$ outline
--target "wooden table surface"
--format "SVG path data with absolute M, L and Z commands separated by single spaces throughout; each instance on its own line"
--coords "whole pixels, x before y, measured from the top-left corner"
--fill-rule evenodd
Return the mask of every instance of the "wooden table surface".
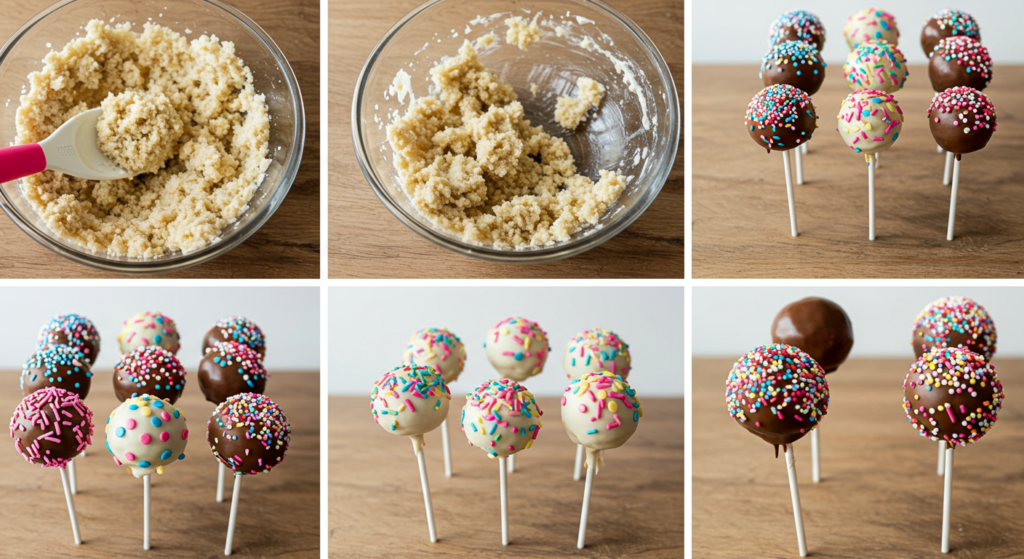
M 245 242 L 215 260 L 177 272 L 150 276 L 164 278 L 318 278 L 320 261 L 320 61 L 319 32 L 320 12 L 318 0 L 297 0 L 286 2 L 270 0 L 229 0 L 265 30 L 285 54 L 298 80 L 305 108 L 306 128 L 305 147 L 299 172 L 285 200 L 272 217 Z M 0 235 L 4 240 L 0 255 L 4 263 L 0 276 L 11 278 L 102 278 L 135 277 L 101 271 L 73 263 L 43 247 L 21 231 L 10 219 L 0 217 Z M 0 20 L 0 40 L 5 41 L 33 16 L 52 4 L 56 0 L 27 0 L 5 3 L 3 16 Z M 54 48 L 64 45 L 55 41 Z
M 940 553 L 943 488 L 943 479 L 936 474 L 937 443 L 920 437 L 908 423 L 902 408 L 902 381 L 913 359 L 851 359 L 828 377 L 832 402 L 820 428 L 821 483 L 811 482 L 809 438 L 794 443 L 808 549 L 811 557 L 905 559 L 949 557 L 998 559 L 1024 556 L 1024 525 L 1021 521 L 1020 504 L 1024 498 L 1024 462 L 1021 458 L 1024 430 L 1024 359 L 992 359 L 1007 395 L 997 423 L 981 441 L 955 451 L 951 527 L 951 553 Z M 693 540 L 694 557 L 745 557 L 786 558 L 798 556 L 785 459 L 775 459 L 773 447 L 740 427 L 726 412 L 724 387 L 733 359 L 695 359 L 693 363 Z
M 836 278 L 965 278 L 1020 277 L 1024 270 L 1024 199 L 1021 195 L 1024 173 L 1019 154 L 1024 150 L 1024 129 L 1020 125 L 1024 66 L 997 66 L 991 87 L 985 90 L 995 105 L 1001 124 L 986 149 L 962 157 L 954 242 L 945 241 L 951 190 L 941 184 L 945 157 L 937 153 L 925 116 L 933 95 L 925 66 L 912 66 L 906 87 L 895 95 L 908 119 L 896 144 L 882 155 L 876 178 L 876 241 L 868 241 L 868 202 L 867 171 L 863 156 L 853 152 L 840 140 L 835 124 L 840 104 L 849 93 L 839 64 L 829 65 L 824 87 L 813 97 L 819 118 L 819 132 L 808 145 L 811 153 L 804 159 L 805 185 L 794 187 L 799 237 L 791 238 L 782 157 L 778 151 L 769 156 L 750 139 L 741 121 L 749 101 L 763 86 L 756 66 L 695 66 L 693 70 L 693 273 L 695 278 L 729 277 Z
M 357 163 L 351 136 L 351 104 L 358 74 L 375 44 L 392 25 L 423 0 L 335 0 L 330 3 L 329 88 L 330 155 L 329 160 L 329 272 L 331 278 L 410 277 L 447 278 L 501 278 L 602 277 L 682 278 L 684 274 L 684 189 L 683 146 L 680 140 L 676 163 L 656 201 L 631 226 L 606 243 L 579 256 L 552 263 L 532 265 L 514 265 L 485 262 L 450 252 L 419 236 L 395 218 L 375 196 Z M 669 65 L 682 103 L 684 65 L 683 4 L 675 0 L 611 0 L 615 7 L 632 19 L 652 38 Z
M 184 460 L 167 466 L 164 474 L 151 476 L 151 551 L 143 553 L 143 483 L 115 464 L 104 446 L 104 428 L 107 415 L 119 404 L 111 389 L 111 371 L 98 371 L 86 402 L 93 412 L 94 436 L 86 457 L 76 459 L 78 493 L 74 498 L 83 545 L 75 546 L 58 469 L 32 465 L 16 452 L 8 437 L 0 456 L 0 521 L 5 556 L 32 557 L 120 558 L 125 557 L 223 557 L 231 494 L 232 477 L 225 476 L 225 503 L 215 502 L 218 464 L 205 439 L 205 423 L 215 407 L 202 397 L 194 374 L 188 375 L 185 392 L 177 404 L 186 416 L 191 435 Z M 232 557 L 319 558 L 320 541 L 320 450 L 319 373 L 271 373 L 266 394 L 283 408 L 292 429 L 287 458 L 271 472 L 243 477 Z M 18 372 L 0 372 L 0 408 L 12 413 L 22 398 Z
M 367 397 L 328 397 L 329 467 L 329 548 L 331 557 L 389 558 L 394 557 L 592 557 L 596 558 L 657 557 L 683 558 L 684 496 L 683 399 L 642 399 L 645 414 L 636 432 L 624 446 L 605 452 L 606 464 L 595 477 L 591 498 L 586 548 L 576 549 L 584 483 L 572 481 L 575 448 L 561 425 L 558 399 L 539 398 L 541 409 L 546 411 L 544 429 L 533 447 L 517 455 L 515 472 L 509 475 L 509 547 L 501 548 L 498 461 L 468 445 L 459 424 L 462 406 L 454 398 L 448 417 L 454 477 L 445 479 L 440 432 L 427 434 L 425 450 L 438 542 L 429 541 L 416 459 L 408 438 L 390 435 L 372 421 Z M 618 518 L 608 515 L 610 505 L 623 512 Z

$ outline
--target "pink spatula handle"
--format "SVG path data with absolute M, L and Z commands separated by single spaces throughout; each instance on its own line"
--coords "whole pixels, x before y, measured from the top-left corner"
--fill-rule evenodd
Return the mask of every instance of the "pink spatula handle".
M 38 144 L 27 144 L 0 148 L 0 184 L 44 171 L 47 165 L 45 156 L 42 147 Z

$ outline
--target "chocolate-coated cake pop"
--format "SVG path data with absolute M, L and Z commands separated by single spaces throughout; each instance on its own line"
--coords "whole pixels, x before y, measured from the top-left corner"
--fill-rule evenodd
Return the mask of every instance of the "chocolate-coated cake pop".
M 992 76 L 992 60 L 986 47 L 973 38 L 959 36 L 943 39 L 937 44 L 929 61 L 929 77 L 934 91 L 939 92 L 958 86 L 966 86 L 980 91 L 989 86 Z
M 997 126 L 996 112 L 992 103 L 983 93 L 968 87 L 956 87 L 943 91 L 935 96 L 928 111 L 929 128 L 937 144 L 946 151 L 958 155 L 978 151 L 986 146 Z
M 231 396 L 242 393 L 263 393 L 268 375 L 257 352 L 248 346 L 237 342 L 220 342 L 209 348 L 201 361 L 197 374 L 201 391 L 207 400 L 215 404 L 220 404 Z
M 797 348 L 783 344 L 759 346 L 739 359 L 730 372 L 726 385 L 726 400 L 729 413 L 743 427 L 776 447 L 776 456 L 780 445 L 791 444 L 816 428 L 827 412 L 829 401 L 828 383 L 823 369 L 809 355 Z
M 69 346 L 82 354 L 85 361 L 91 365 L 96 362 L 100 348 L 100 336 L 98 331 L 90 320 L 82 316 L 74 314 L 56 316 L 50 319 L 48 323 L 41 327 L 37 335 L 37 348 L 42 349 L 50 346 L 61 345 Z
M 994 322 L 986 309 L 971 299 L 960 296 L 944 297 L 933 302 L 924 308 L 915 321 L 912 344 L 916 357 L 920 358 L 934 348 L 962 348 L 978 354 L 989 360 L 996 354 L 997 331 Z
M 434 368 L 439 370 L 446 383 L 455 382 L 463 371 L 466 357 L 465 349 L 462 342 L 455 334 L 444 328 L 426 328 L 413 334 L 407 342 L 402 362 L 407 365 L 415 365 Z
M 818 91 L 824 80 L 826 64 L 823 60 L 818 50 L 811 44 L 800 41 L 789 41 L 774 45 L 771 49 L 763 58 L 759 74 L 765 86 L 777 84 L 789 84 L 805 92 L 809 95 L 813 95 Z
M 853 92 L 845 99 L 837 117 L 837 129 L 848 146 L 856 152 L 865 154 L 865 156 L 889 149 L 899 137 L 904 119 L 902 111 L 894 97 L 886 92 L 871 90 Z
M 938 11 L 926 21 L 921 34 L 921 45 L 926 56 L 932 57 L 935 47 L 941 39 L 957 36 L 969 37 L 981 41 L 979 26 L 971 15 L 961 10 L 946 8 Z
M 202 350 L 204 356 L 207 349 L 216 343 L 231 341 L 245 344 L 257 352 L 261 358 L 265 358 L 266 344 L 265 337 L 260 327 L 247 318 L 239 316 L 233 316 L 219 320 L 205 333 Z
M 135 348 L 148 345 L 158 345 L 176 354 L 180 348 L 179 335 L 173 320 L 159 312 L 147 312 L 139 313 L 125 320 L 118 337 L 119 348 L 122 354 L 128 353 Z
M 827 299 L 816 297 L 808 297 L 787 305 L 776 315 L 771 328 L 773 342 L 797 347 L 813 358 L 827 374 L 835 371 L 846 359 L 854 343 L 852 324 L 846 312 L 837 304 Z
M 165 466 L 185 458 L 184 452 L 189 434 L 184 414 L 168 401 L 145 394 L 126 400 L 111 412 L 105 428 L 106 449 L 112 454 L 114 462 L 120 466 L 126 466 L 127 471 L 138 479 L 153 473 L 162 474 Z
M 23 394 L 27 395 L 42 388 L 49 387 L 60 388 L 76 394 L 79 398 L 85 400 L 90 390 L 92 373 L 82 354 L 66 345 L 55 345 L 37 351 L 24 363 L 21 378 L 21 387 Z
M 817 117 L 810 98 L 804 91 L 787 84 L 775 84 L 767 87 L 757 94 L 748 105 L 744 121 L 751 139 L 770 153 L 771 150 L 784 151 L 792 149 L 811 140 L 813 134 L 817 126 Z
M 789 41 L 801 41 L 812 45 L 819 51 L 824 47 L 826 35 L 825 29 L 818 17 L 812 13 L 802 10 L 795 10 L 784 13 L 772 23 L 769 33 L 769 47 Z
M 895 46 L 885 41 L 870 41 L 859 44 L 854 50 L 850 52 L 844 65 L 844 74 L 849 86 L 853 91 L 870 90 L 876 90 L 893 93 L 902 89 L 909 75 L 909 70 L 903 53 Z
M 547 336 L 537 323 L 521 317 L 513 317 L 501 321 L 488 332 L 484 345 L 486 356 L 494 368 L 504 377 L 521 382 L 542 372 L 545 363 L 550 351 Z
M 145 346 L 136 348 L 127 354 L 123 355 L 114 368 L 113 383 L 115 394 L 120 402 L 136 395 L 146 394 L 175 403 L 181 395 L 186 382 L 186 372 L 175 355 L 159 346 Z
M 903 383 L 904 393 L 903 407 L 909 421 L 918 431 L 920 435 L 936 441 L 946 441 L 948 447 L 976 442 L 995 424 L 1003 399 L 1002 386 L 998 379 L 995 369 L 983 356 L 961 348 L 933 348 L 930 352 L 920 357 L 911 368 Z
M 884 40 L 894 45 L 898 45 L 900 35 L 894 15 L 877 8 L 867 8 L 849 16 L 843 31 L 848 47 L 852 50 L 862 43 L 874 40 Z
M 467 394 L 467 401 L 463 409 L 461 420 L 462 428 L 470 444 L 485 451 L 489 458 L 504 458 L 531 447 L 538 436 L 542 426 L 541 418 L 543 413 L 532 394 L 522 385 L 507 378 L 486 381 Z
M 625 379 L 629 376 L 631 369 L 631 357 L 628 344 L 613 331 L 605 329 L 593 329 L 581 332 L 567 343 L 563 360 L 563 367 L 569 379 L 575 379 L 586 373 L 608 371 Z
M 229 398 L 217 406 L 207 424 L 207 440 L 214 455 L 236 474 L 251 475 L 270 471 L 285 458 L 290 441 L 290 426 L 280 407 L 270 399 L 260 394 L 242 393 Z
M 15 448 L 27 461 L 45 467 L 64 467 L 90 445 L 93 431 L 92 413 L 76 394 L 59 388 L 46 387 L 28 394 L 15 409 L 10 424 L 10 434 L 15 440 Z

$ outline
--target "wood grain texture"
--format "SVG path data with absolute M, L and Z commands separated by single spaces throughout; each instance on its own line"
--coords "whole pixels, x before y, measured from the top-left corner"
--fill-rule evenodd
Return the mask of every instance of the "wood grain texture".
M 684 273 L 684 189 L 683 146 L 680 140 L 676 164 L 658 197 L 637 221 L 616 237 L 582 255 L 552 263 L 533 265 L 513 265 L 485 262 L 452 253 L 419 236 L 396 219 L 375 196 L 358 165 L 351 137 L 351 104 L 358 74 L 375 44 L 393 24 L 419 4 L 422 0 L 333 0 L 329 12 L 329 121 L 330 125 L 329 194 L 329 273 L 332 278 L 420 277 L 431 278 L 539 278 L 564 277 L 601 278 L 613 277 L 682 278 Z M 614 6 L 635 21 L 652 38 L 667 62 L 682 100 L 684 67 L 683 4 L 675 0 L 613 0 Z
M 1024 174 L 1019 155 L 1024 147 L 1024 129 L 1020 125 L 1024 66 L 997 66 L 992 86 L 984 91 L 994 102 L 1001 124 L 985 150 L 963 156 L 956 217 L 956 236 L 953 242 L 945 241 L 951 189 L 942 185 L 944 156 L 937 153 L 925 116 L 933 94 L 924 66 L 911 67 L 907 86 L 895 95 L 907 117 L 899 141 L 882 155 L 876 178 L 876 241 L 868 241 L 868 202 L 867 171 L 863 157 L 848 149 L 835 130 L 840 104 L 849 92 L 839 65 L 831 65 L 823 88 L 814 97 L 820 126 L 804 160 L 806 184 L 794 187 L 799 237 L 790 237 L 782 155 L 774 151 L 770 157 L 750 139 L 741 121 L 749 101 L 763 86 L 756 66 L 694 66 L 693 99 L 693 272 L 695 278 L 735 277 L 786 278 L 1019 278 L 1024 272 L 1024 229 L 1020 216 L 1024 209 L 1020 190 Z
M 329 467 L 329 548 L 331 557 L 389 558 L 394 557 L 423 557 L 526 558 L 543 557 L 646 558 L 683 556 L 684 496 L 683 399 L 642 398 L 645 414 L 634 436 L 622 447 L 605 452 L 606 463 L 593 481 L 586 547 L 577 551 L 576 546 L 584 483 L 572 481 L 575 448 L 562 427 L 558 399 L 539 398 L 540 409 L 545 410 L 544 428 L 535 445 L 517 455 L 515 472 L 509 475 L 509 547 L 501 548 L 498 461 L 487 458 L 483 451 L 468 445 L 459 423 L 464 396 L 460 387 L 449 410 L 448 421 L 452 450 L 453 478 L 445 478 L 439 431 L 427 434 L 425 450 L 438 542 L 429 541 L 416 459 L 408 438 L 390 435 L 373 422 L 366 397 L 328 397 Z M 612 505 L 622 512 L 617 516 L 607 515 Z
M 946 557 L 940 551 L 943 490 L 943 479 L 936 474 L 937 443 L 920 437 L 908 423 L 902 408 L 902 383 L 913 357 L 905 359 L 853 359 L 828 376 L 831 402 L 820 428 L 821 483 L 811 483 L 809 438 L 794 443 L 808 549 L 811 557 L 842 558 L 916 559 Z M 740 427 L 726 412 L 724 387 L 733 359 L 693 359 L 693 441 L 693 557 L 794 557 L 798 556 L 785 459 L 775 459 L 773 447 Z M 951 557 L 974 559 L 1024 557 L 1024 533 L 1021 529 L 1019 504 L 1024 497 L 1024 467 L 1019 455 L 1024 441 L 1024 405 L 1018 396 L 1024 391 L 1024 359 L 992 359 L 1007 396 L 995 427 L 980 441 L 955 451 L 951 527 Z
M 320 258 L 320 209 L 320 49 L 319 34 L 320 10 L 318 0 L 295 0 L 284 3 L 272 0 L 229 1 L 257 23 L 271 36 L 287 58 L 298 80 L 305 108 L 306 138 L 300 170 L 285 200 L 272 217 L 245 242 L 215 260 L 177 272 L 152 276 L 162 278 L 318 278 Z M 5 239 L 0 255 L 4 263 L 0 276 L 11 278 L 103 278 L 136 277 L 100 271 L 73 263 L 41 246 L 26 235 L 9 219 L 0 219 L 0 237 Z M 6 3 L 0 23 L 0 37 L 6 38 L 12 35 L 30 18 L 52 4 L 54 0 L 28 0 Z M 55 49 L 65 44 L 55 37 Z
M 225 477 L 225 503 L 215 502 L 218 464 L 207 444 L 205 423 L 215 407 L 202 397 L 195 377 L 190 374 L 184 394 L 177 404 L 185 415 L 191 435 L 183 460 L 167 466 L 164 474 L 151 476 L 151 550 L 143 553 L 143 483 L 115 464 L 104 446 L 104 426 L 109 413 L 119 404 L 111 388 L 111 370 L 97 372 L 86 404 L 93 411 L 94 437 L 86 457 L 76 459 L 78 494 L 74 497 L 83 544 L 75 546 L 58 469 L 30 465 L 14 448 L 6 433 L 0 460 L 0 516 L 4 557 L 71 557 L 118 558 L 146 556 L 204 558 L 223 557 L 230 504 L 231 475 Z M 320 452 L 319 373 L 281 373 L 272 374 L 266 394 L 281 406 L 291 425 L 291 441 L 286 459 L 271 472 L 243 477 L 232 557 L 316 558 L 320 556 Z M 0 372 L 0 408 L 11 413 L 22 399 L 18 372 Z

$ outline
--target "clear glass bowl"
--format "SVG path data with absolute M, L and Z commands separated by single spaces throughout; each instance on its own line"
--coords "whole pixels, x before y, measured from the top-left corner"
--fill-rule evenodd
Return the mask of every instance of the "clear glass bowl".
M 376 45 L 359 75 L 352 108 L 352 133 L 359 164 L 376 195 L 399 220 L 430 241 L 462 254 L 499 262 L 538 263 L 580 254 L 610 239 L 631 224 L 651 204 L 666 181 L 675 158 L 680 134 L 681 115 L 674 83 L 666 63 L 647 35 L 632 21 L 610 5 L 598 0 L 548 0 L 510 5 L 486 0 L 436 0 L 419 6 L 394 25 Z M 490 31 L 497 36 L 493 46 L 478 51 L 481 62 L 513 87 L 531 123 L 568 142 L 580 173 L 596 181 L 602 168 L 634 176 L 627 189 L 596 225 L 577 232 L 570 240 L 551 246 L 505 251 L 466 243 L 458 237 L 436 227 L 413 206 L 401 185 L 385 130 L 395 111 L 404 115 L 410 100 L 385 95 L 400 69 L 409 74 L 414 96 L 430 94 L 429 69 L 444 56 L 454 56 L 465 39 L 474 40 Z M 603 103 L 575 132 L 566 131 L 553 120 L 557 96 L 573 95 L 577 78 L 590 77 L 608 86 Z M 538 9 L 543 12 L 537 21 L 545 37 L 525 52 L 505 42 L 505 19 L 517 14 L 531 20 Z M 611 57 L 595 49 L 587 50 L 579 45 L 586 38 L 624 64 L 635 77 L 637 93 L 631 92 Z M 554 28 L 561 25 L 567 34 L 560 38 Z M 539 87 L 536 96 L 529 90 L 531 82 Z M 646 113 L 649 127 L 642 126 Z
M 221 40 L 233 42 L 238 55 L 253 72 L 256 91 L 265 95 L 270 115 L 270 164 L 266 177 L 241 216 L 224 229 L 220 237 L 205 248 L 186 254 L 176 251 L 151 259 L 121 257 L 98 253 L 54 235 L 20 192 L 20 180 L 0 184 L 0 207 L 26 233 L 41 244 L 72 261 L 114 272 L 164 272 L 177 270 L 213 259 L 241 243 L 262 226 L 282 203 L 294 180 L 301 160 L 305 131 L 304 111 L 300 91 L 292 69 L 276 44 L 258 25 L 235 8 L 216 0 L 72 0 L 55 4 L 28 21 L 0 50 L 0 102 L 5 104 L 0 114 L 0 145 L 11 145 L 16 137 L 16 113 L 21 93 L 28 90 L 28 74 L 41 68 L 43 57 L 51 50 L 60 50 L 69 40 L 84 34 L 84 26 L 90 19 L 133 23 L 133 30 L 140 33 L 142 24 L 150 20 L 181 33 L 188 29 L 192 32 L 187 38 L 193 39 L 202 34 L 214 34 Z

